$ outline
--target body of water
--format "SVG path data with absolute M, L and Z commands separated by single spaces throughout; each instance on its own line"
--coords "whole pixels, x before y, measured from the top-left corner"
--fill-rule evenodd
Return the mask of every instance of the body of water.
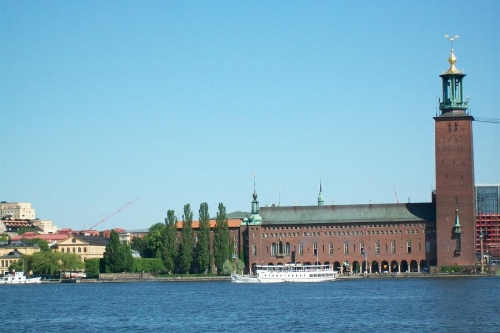
M 326 283 L 300 284 L 236 284 L 229 282 L 170 282 L 10 285 L 0 286 L 0 296 L 3 308 L 0 312 L 0 330 L 6 332 L 139 332 L 155 331 L 172 332 L 332 332 L 340 331 L 357 332 L 500 332 L 500 277 L 473 278 L 458 278 L 398 278 L 342 280 Z

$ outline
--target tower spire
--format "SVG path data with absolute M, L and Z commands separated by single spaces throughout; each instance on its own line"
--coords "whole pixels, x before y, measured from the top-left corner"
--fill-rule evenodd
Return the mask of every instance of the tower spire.
M 318 206 L 323 206 L 324 204 L 324 199 L 322 191 L 321 176 L 320 179 L 320 185 L 318 199 Z
M 450 41 L 450 56 L 447 58 L 450 65 L 449 69 L 440 76 L 442 79 L 442 101 L 440 101 L 439 106 L 441 112 L 441 116 L 446 115 L 466 115 L 465 111 L 468 107 L 468 103 L 464 98 L 462 81 L 465 74 L 457 69 L 455 65 L 457 58 L 454 53 L 453 44 L 459 37 L 458 35 L 451 37 L 449 34 L 444 37 Z
M 253 171 L 252 175 L 254 179 L 254 186 L 253 199 L 251 207 L 252 207 L 251 212 L 252 215 L 247 220 L 249 224 L 260 224 L 262 223 L 262 219 L 258 212 L 260 212 L 259 203 L 257 199 L 256 184 L 256 177 L 257 177 Z

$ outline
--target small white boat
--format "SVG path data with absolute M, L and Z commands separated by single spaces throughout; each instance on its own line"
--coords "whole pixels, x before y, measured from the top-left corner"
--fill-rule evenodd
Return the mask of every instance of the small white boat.
M 312 265 L 290 264 L 285 265 L 256 265 L 256 272 L 254 276 L 240 275 L 235 274 L 231 275 L 232 281 L 238 283 L 271 283 L 294 282 L 300 282 L 304 283 L 313 282 L 324 282 L 336 280 L 338 272 L 334 270 L 332 266 L 328 265 Z
M 231 277 L 232 282 L 237 283 L 260 283 L 260 282 L 255 276 L 245 275 L 232 274 Z
M 0 284 L 24 284 L 41 283 L 41 277 L 31 278 L 27 278 L 24 274 L 24 272 L 20 271 L 22 272 L 13 272 L 13 274 L 6 274 L 1 278 L 0 279 Z

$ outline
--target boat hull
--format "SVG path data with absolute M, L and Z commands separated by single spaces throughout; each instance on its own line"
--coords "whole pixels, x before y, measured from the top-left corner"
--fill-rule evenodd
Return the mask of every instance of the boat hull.
M 16 272 L 13 274 L 8 274 L 1 278 L 0 280 L 0 284 L 34 284 L 41 283 L 41 277 L 31 278 L 27 278 L 24 274 L 23 272 Z

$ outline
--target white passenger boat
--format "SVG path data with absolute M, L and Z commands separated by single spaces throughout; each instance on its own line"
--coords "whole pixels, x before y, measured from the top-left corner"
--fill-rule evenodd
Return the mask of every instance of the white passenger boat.
M 334 270 L 332 266 L 328 265 L 312 265 L 290 264 L 284 265 L 256 265 L 255 275 L 251 276 L 239 275 L 235 274 L 231 275 L 232 281 L 238 283 L 271 283 L 294 282 L 322 282 L 333 281 L 337 278 L 338 272 Z
M 24 274 L 24 272 L 15 272 L 12 274 L 6 274 L 1 278 L 0 279 L 0 284 L 24 284 L 41 283 L 41 277 L 31 278 L 27 278 Z

